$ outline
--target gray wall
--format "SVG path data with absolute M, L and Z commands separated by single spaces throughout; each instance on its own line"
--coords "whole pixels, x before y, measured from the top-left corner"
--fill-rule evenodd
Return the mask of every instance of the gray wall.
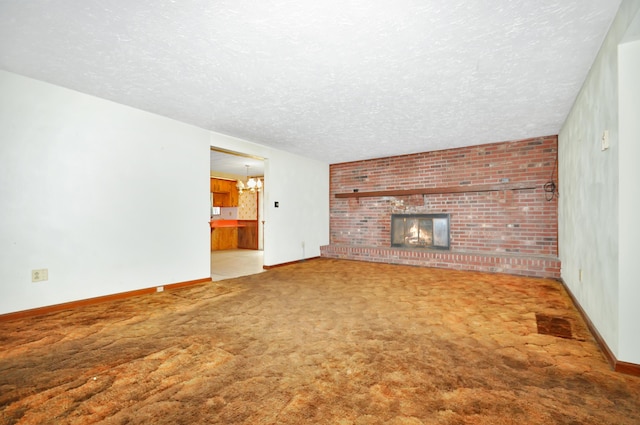
M 619 122 L 621 116 L 618 93 L 629 89 L 619 85 L 619 69 L 618 46 L 634 30 L 631 23 L 640 9 L 640 0 L 624 0 L 609 32 L 569 115 L 559 135 L 559 174 L 560 186 L 559 209 L 559 253 L 562 263 L 561 276 L 618 360 L 640 363 L 640 347 L 631 343 L 640 333 L 636 324 L 640 322 L 640 310 L 630 311 L 628 301 L 635 293 L 627 281 L 628 275 L 621 276 L 621 262 L 638 262 L 639 258 L 632 259 L 627 255 L 628 245 L 620 243 L 622 239 L 638 230 L 638 221 L 623 229 L 620 225 L 620 214 L 635 195 L 625 192 L 629 178 L 636 182 L 640 181 L 639 167 L 627 168 L 629 147 L 639 142 L 627 133 L 621 134 Z M 610 147 L 606 150 L 600 149 L 604 131 L 608 132 Z M 619 183 L 622 176 L 626 184 Z

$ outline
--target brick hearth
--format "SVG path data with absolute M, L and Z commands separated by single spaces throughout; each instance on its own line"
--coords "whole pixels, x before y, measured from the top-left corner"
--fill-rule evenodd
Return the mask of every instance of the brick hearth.
M 535 277 L 560 279 L 560 260 L 556 257 L 541 257 L 507 254 L 501 255 L 476 253 L 429 251 L 424 251 L 394 248 L 334 245 L 321 246 L 321 257 L 388 263 L 472 271 L 493 272 Z

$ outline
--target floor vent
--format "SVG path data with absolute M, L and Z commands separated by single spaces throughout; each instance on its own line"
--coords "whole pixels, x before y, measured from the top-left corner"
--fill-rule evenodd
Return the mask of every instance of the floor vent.
M 539 334 L 549 335 L 567 339 L 573 339 L 571 324 L 569 320 L 565 318 L 557 316 L 552 316 L 536 313 L 537 330 Z

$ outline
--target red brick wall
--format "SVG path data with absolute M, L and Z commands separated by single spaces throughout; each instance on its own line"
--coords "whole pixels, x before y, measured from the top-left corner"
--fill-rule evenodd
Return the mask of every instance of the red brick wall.
M 335 247 L 390 247 L 390 217 L 392 213 L 450 213 L 451 253 L 468 253 L 489 254 L 500 257 L 536 258 L 557 257 L 557 198 L 547 201 L 543 185 L 551 179 L 556 159 L 557 135 L 520 141 L 499 143 L 331 165 L 330 244 Z M 338 199 L 335 193 L 349 193 L 356 189 L 361 192 L 402 189 L 499 184 L 508 179 L 509 183 L 530 183 L 535 189 L 424 195 Z

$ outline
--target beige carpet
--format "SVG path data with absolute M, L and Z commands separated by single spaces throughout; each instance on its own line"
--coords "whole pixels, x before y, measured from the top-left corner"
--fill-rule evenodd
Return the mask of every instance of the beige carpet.
M 558 281 L 335 260 L 320 259 L 268 271 L 261 274 L 103 304 L 17 321 L 0 323 L 0 424 L 11 424 L 516 424 L 640 424 L 640 379 L 611 371 Z

